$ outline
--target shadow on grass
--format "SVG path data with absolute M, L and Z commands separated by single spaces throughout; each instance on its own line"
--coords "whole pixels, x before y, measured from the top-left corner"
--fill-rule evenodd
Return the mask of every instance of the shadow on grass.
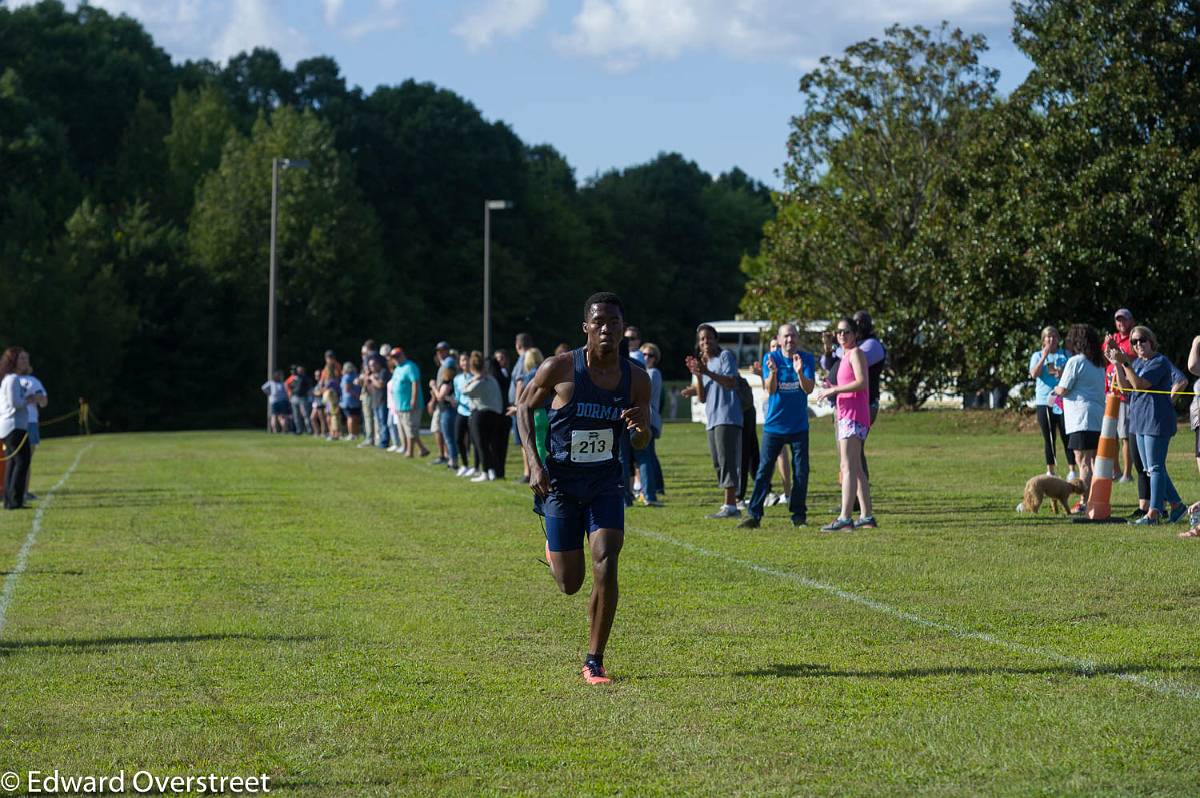
M 0 641 L 0 657 L 24 650 L 61 648 L 82 651 L 98 650 L 102 651 L 115 647 L 166 644 L 197 643 L 236 640 L 292 643 L 317 641 L 325 638 L 314 635 L 260 635 L 244 633 L 212 633 L 195 635 L 119 636 L 92 638 L 72 638 L 20 641 Z
M 834 669 L 824 665 L 807 663 L 787 664 L 776 663 L 768 667 L 755 670 L 734 672 L 732 676 L 743 677 L 807 678 L 837 677 L 895 679 L 909 679 L 948 676 L 1037 675 L 1062 674 L 1088 677 L 1115 674 L 1125 674 L 1149 672 L 1164 673 L 1200 673 L 1200 665 L 1153 666 L 1149 665 L 1097 665 L 1092 669 L 1063 665 L 1055 665 L 1023 668 L 1001 667 L 954 666 L 887 670 L 881 669 L 870 670 Z

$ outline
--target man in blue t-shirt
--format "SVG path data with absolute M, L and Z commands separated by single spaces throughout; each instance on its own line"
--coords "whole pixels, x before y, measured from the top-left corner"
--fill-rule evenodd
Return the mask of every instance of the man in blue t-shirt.
M 806 526 L 807 514 L 806 494 L 809 471 L 809 432 L 808 395 L 814 390 L 815 360 L 811 353 L 798 351 L 798 332 L 795 325 L 788 323 L 780 326 L 777 336 L 779 348 L 764 355 L 762 370 L 768 401 L 760 449 L 760 459 L 753 492 L 748 508 L 748 517 L 738 525 L 742 528 L 759 528 L 766 497 L 770 491 L 772 474 L 776 461 L 786 444 L 792 449 L 793 485 L 788 504 L 793 527 Z

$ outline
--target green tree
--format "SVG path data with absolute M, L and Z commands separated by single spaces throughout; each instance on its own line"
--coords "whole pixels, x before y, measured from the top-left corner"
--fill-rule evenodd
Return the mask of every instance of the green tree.
M 354 154 L 359 182 L 381 221 L 389 266 L 388 284 L 396 287 L 393 295 L 397 301 L 421 299 L 403 314 L 401 326 L 383 330 L 394 344 L 398 334 L 408 347 L 427 352 L 440 336 L 469 334 L 481 329 L 482 299 L 483 203 L 485 199 L 521 199 L 527 190 L 526 148 L 506 124 L 486 121 L 475 107 L 451 91 L 408 80 L 399 86 L 379 87 L 365 100 L 360 141 Z M 493 307 L 526 306 L 526 298 L 510 293 L 521 264 L 508 260 L 511 233 L 526 210 L 519 207 L 513 212 L 493 214 L 493 265 L 497 271 Z M 505 332 L 497 325 L 497 336 Z
M 664 369 L 670 377 L 682 375 L 682 355 L 692 348 L 695 327 L 701 321 L 731 318 L 742 295 L 745 277 L 737 267 L 742 257 L 756 252 L 763 224 L 772 212 L 765 190 L 733 172 L 714 181 L 711 176 L 677 153 L 663 154 L 645 164 L 604 174 L 582 192 L 586 215 L 601 262 L 588 288 L 610 287 L 625 298 L 628 318 L 639 326 L 644 337 L 659 343 L 664 350 Z M 685 290 L 687 301 L 680 301 L 680 290 Z
M 884 378 L 901 404 L 918 407 L 933 393 L 952 384 L 958 370 L 952 341 L 945 334 L 940 265 L 947 259 L 947 180 L 956 173 L 960 151 L 976 133 L 981 110 L 992 102 L 997 73 L 978 64 L 985 40 L 942 25 L 937 31 L 891 26 L 882 40 L 873 39 L 850 46 L 841 58 L 823 57 L 820 67 L 801 77 L 804 111 L 793 119 L 785 171 L 785 191 L 777 196 L 778 218 L 766 225 L 762 256 L 743 265 L 750 279 L 743 305 L 748 311 L 777 320 L 831 318 L 863 308 L 870 309 L 890 351 Z
M 1035 66 L 1013 99 L 1027 108 L 1019 155 L 1009 181 L 979 188 L 987 200 L 1010 206 L 1019 197 L 1023 210 L 1012 213 L 1014 237 L 1022 243 L 1025 267 L 1038 274 L 1033 292 L 1042 303 L 1042 318 L 1025 329 L 1033 337 L 1041 321 L 1085 321 L 1110 328 L 1113 309 L 1124 306 L 1155 328 L 1165 349 L 1178 359 L 1195 333 L 1193 299 L 1200 276 L 1200 240 L 1197 236 L 1197 187 L 1200 183 L 1200 86 L 1194 76 L 1200 58 L 1200 6 L 1171 0 L 1098 0 L 1089 3 L 1041 0 L 1015 4 L 1016 41 Z
M 348 355 L 357 351 L 363 331 L 375 328 L 395 329 L 411 295 L 404 286 L 395 287 L 383 265 L 378 225 L 354 183 L 352 167 L 347 157 L 336 150 L 331 129 L 313 114 L 280 107 L 269 120 L 260 116 L 249 138 L 235 137 L 228 143 L 219 168 L 203 181 L 189 224 L 188 251 L 214 280 L 221 329 L 231 331 L 232 342 L 221 354 L 223 382 L 217 390 L 232 418 L 244 418 L 261 404 L 246 387 L 262 376 L 265 360 L 270 223 L 271 167 L 273 158 L 307 159 L 311 165 L 307 171 L 283 171 L 280 176 L 278 244 L 279 282 L 278 297 L 279 363 L 302 362 L 331 347 Z
M 235 129 L 233 112 L 225 95 L 215 85 L 207 85 L 195 91 L 180 89 L 171 103 L 171 127 L 164 139 L 166 154 L 166 180 L 168 184 L 166 217 L 184 224 L 193 206 L 196 192 L 203 178 L 218 167 L 226 144 Z
M 70 13 L 56 0 L 47 0 L 12 10 L 0 6 L 0 63 L 19 74 L 26 97 L 34 98 L 42 114 L 59 122 L 67 137 L 72 169 L 89 181 L 121 151 L 121 142 L 139 98 L 143 95 L 160 108 L 165 108 L 174 88 L 174 72 L 169 56 L 157 46 L 138 22 L 126 16 L 113 17 L 104 10 L 84 3 Z

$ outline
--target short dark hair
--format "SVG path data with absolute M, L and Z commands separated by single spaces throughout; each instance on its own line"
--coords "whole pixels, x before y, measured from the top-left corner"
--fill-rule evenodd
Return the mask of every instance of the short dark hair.
M 583 319 L 587 320 L 592 307 L 596 305 L 605 304 L 612 305 L 618 308 L 623 319 L 624 316 L 624 309 L 623 304 L 620 299 L 615 293 L 609 292 L 596 292 L 587 299 L 583 308 Z
M 515 344 L 524 349 L 528 349 L 533 347 L 534 343 L 532 335 L 526 332 L 522 332 L 517 334 L 515 338 Z M 585 317 L 587 311 L 585 309 Z
M 859 336 L 864 340 L 874 336 L 874 332 L 873 321 L 869 313 L 865 310 L 859 310 L 854 313 L 852 317 L 856 324 Z

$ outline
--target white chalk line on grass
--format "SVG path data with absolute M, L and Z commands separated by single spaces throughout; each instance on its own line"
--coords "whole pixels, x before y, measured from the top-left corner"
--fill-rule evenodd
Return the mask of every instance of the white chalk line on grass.
M 722 561 L 745 568 L 753 572 L 794 582 L 807 588 L 832 595 L 840 599 L 910 623 L 943 632 L 960 639 L 975 640 L 1012 652 L 1048 660 L 1068 667 L 1082 675 L 1106 675 L 1138 685 L 1164 695 L 1192 699 L 1200 699 L 1200 690 L 1134 673 L 1104 671 L 1093 661 L 1064 655 L 1053 650 L 1008 641 L 988 633 L 967 629 L 927 618 L 876 600 L 794 572 L 773 568 L 718 552 L 712 551 L 658 532 L 634 527 L 626 528 L 640 535 L 705 557 Z
M 19 551 L 14 568 L 6 576 L 0 596 L 0 634 L 2 634 L 5 626 L 7 614 L 18 579 L 26 570 L 29 554 L 41 529 L 43 516 L 51 503 L 55 492 L 65 484 L 78 465 L 83 455 L 93 447 L 92 443 L 80 450 L 72 463 L 57 483 L 40 499 L 32 522 L 31 529 Z
M 913 624 L 945 633 L 960 639 L 979 641 L 1007 651 L 1051 661 L 1067 667 L 1081 675 L 1092 676 L 1108 676 L 1137 685 L 1163 695 L 1200 701 L 1200 689 L 1190 687 L 1133 673 L 1104 670 L 1093 661 L 1062 654 L 1053 650 L 1008 641 L 991 634 L 955 626 L 951 624 L 930 619 L 885 603 L 794 572 L 768 567 L 752 561 L 709 550 L 655 531 L 626 525 L 627 531 L 682 549 L 701 556 L 726 562 L 760 574 L 791 581 L 807 588 L 832 595 L 840 599 Z M 517 493 L 516 489 L 502 483 L 488 483 L 508 493 Z M 519 491 L 525 495 L 530 495 L 528 491 Z

